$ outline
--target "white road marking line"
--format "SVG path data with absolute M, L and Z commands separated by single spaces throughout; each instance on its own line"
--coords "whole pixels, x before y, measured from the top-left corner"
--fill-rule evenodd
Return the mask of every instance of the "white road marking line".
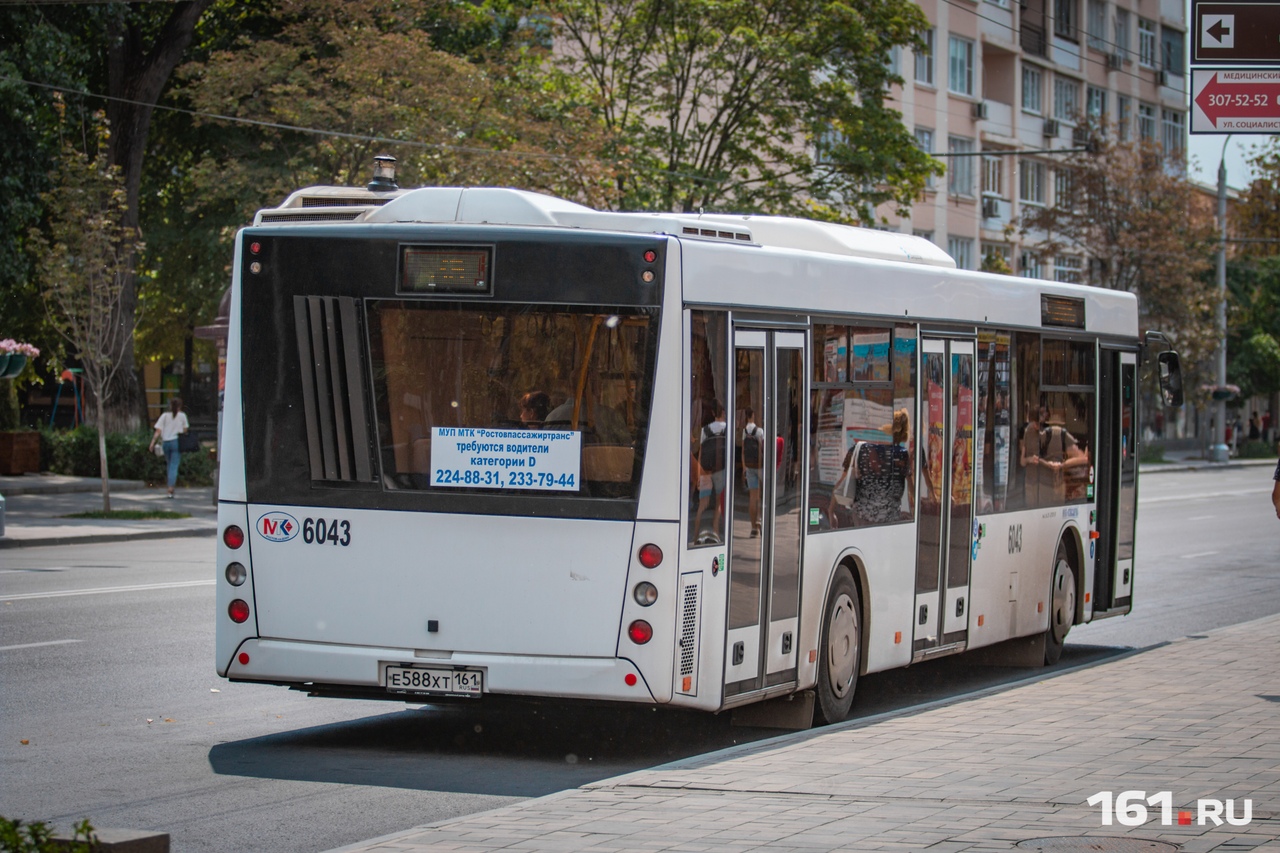
M 1203 552 L 1183 555 L 1183 559 L 1193 559 L 1215 555 L 1220 552 L 1214 551 L 1207 552 Z
M 82 642 L 82 640 L 76 639 L 58 640 L 14 645 L 4 646 L 0 646 L 0 651 L 7 651 L 41 647 L 74 644 Z
M 215 580 L 205 580 L 148 584 L 114 587 L 56 591 L 10 595 L 0 595 L 0 601 L 12 601 L 86 595 L 124 592 L 147 591 L 213 585 Z

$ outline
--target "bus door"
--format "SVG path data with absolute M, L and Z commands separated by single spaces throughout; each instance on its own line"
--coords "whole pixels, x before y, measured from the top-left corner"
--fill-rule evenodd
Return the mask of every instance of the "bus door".
M 967 640 L 969 582 L 974 539 L 973 527 L 974 369 L 974 340 L 924 337 L 922 343 L 921 417 L 917 446 L 920 450 L 919 489 L 920 501 L 918 531 L 913 657 L 918 659 L 931 653 L 962 646 Z
M 1111 610 L 1127 610 L 1131 600 L 1137 493 L 1137 428 L 1136 405 L 1137 383 L 1137 353 L 1103 348 L 1099 354 L 1099 429 L 1096 464 L 1098 485 L 1095 526 L 1098 535 L 1096 553 L 1089 556 L 1095 560 L 1093 604 L 1095 615 Z
M 802 422 L 804 333 L 753 328 L 735 330 L 734 345 L 735 393 L 729 428 L 734 438 L 732 506 L 729 531 L 729 593 L 725 672 L 725 698 L 796 682 L 802 526 L 802 482 L 807 444 Z

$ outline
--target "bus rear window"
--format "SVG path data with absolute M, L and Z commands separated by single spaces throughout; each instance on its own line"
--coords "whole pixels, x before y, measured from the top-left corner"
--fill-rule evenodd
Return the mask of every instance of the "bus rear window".
M 383 481 L 385 488 L 455 492 L 567 495 L 630 499 L 636 497 L 646 434 L 657 327 L 657 309 L 455 304 L 377 301 L 369 304 L 369 329 Z

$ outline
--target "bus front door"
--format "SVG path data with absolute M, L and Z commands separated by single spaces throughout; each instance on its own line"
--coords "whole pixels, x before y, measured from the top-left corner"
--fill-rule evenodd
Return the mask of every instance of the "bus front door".
M 754 693 L 796 682 L 802 526 L 802 478 L 807 445 L 802 423 L 804 333 L 741 327 L 735 330 L 734 363 L 735 376 L 730 428 L 735 443 L 729 554 L 729 601 L 725 669 L 725 698 Z
M 973 483 L 974 415 L 974 342 L 970 339 L 924 337 L 922 342 L 921 401 L 917 447 L 919 451 L 919 509 L 913 649 L 913 660 L 964 646 L 967 640 L 969 583 L 974 541 Z

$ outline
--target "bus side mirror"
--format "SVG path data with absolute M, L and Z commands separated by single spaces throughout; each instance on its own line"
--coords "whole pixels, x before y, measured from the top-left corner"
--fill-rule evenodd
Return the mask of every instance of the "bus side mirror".
M 1158 354 L 1159 382 L 1164 405 L 1169 408 L 1180 408 L 1183 404 L 1184 399 L 1180 361 L 1178 354 L 1173 351 L 1166 351 Z

